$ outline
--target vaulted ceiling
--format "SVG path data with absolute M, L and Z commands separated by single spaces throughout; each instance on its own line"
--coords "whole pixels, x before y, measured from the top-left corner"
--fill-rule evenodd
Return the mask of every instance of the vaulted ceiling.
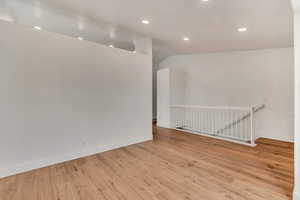
M 112 42 L 121 47 L 129 49 L 133 47 L 130 42 L 136 33 L 152 37 L 154 44 L 154 55 L 158 61 L 167 56 L 175 54 L 195 53 L 252 49 L 286 47 L 293 45 L 293 15 L 290 0 L 26 0 L 0 0 L 0 19 L 11 19 L 17 22 L 33 25 L 38 24 L 50 30 L 59 32 L 73 36 L 81 35 L 88 39 L 108 44 Z M 241 33 L 237 30 L 243 26 L 248 30 Z M 141 20 L 148 20 L 150 24 L 142 24 Z M 188 37 L 190 41 L 184 41 L 183 37 Z

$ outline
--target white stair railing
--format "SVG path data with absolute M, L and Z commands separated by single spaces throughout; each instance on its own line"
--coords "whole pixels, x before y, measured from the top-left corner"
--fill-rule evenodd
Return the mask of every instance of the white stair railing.
M 235 142 L 248 145 L 255 146 L 254 125 L 254 113 L 263 108 L 265 105 L 260 106 L 256 108 L 252 107 L 221 107 L 199 106 L 177 105 L 170 106 L 171 116 L 171 127 L 177 129 L 181 129 L 208 136 L 221 138 L 225 140 L 229 140 Z

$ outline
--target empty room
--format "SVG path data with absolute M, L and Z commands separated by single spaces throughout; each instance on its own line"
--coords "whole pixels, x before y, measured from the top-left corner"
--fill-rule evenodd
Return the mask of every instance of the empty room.
M 0 200 L 300 200 L 300 0 L 84 0 L 0 0 L 0 184 Z

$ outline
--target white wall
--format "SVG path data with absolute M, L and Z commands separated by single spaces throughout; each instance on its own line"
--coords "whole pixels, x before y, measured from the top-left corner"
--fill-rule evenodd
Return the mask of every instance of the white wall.
M 164 70 L 159 70 L 157 73 L 157 126 L 162 127 L 169 128 L 170 126 L 170 111 L 169 107 L 170 103 L 170 70 L 168 69 L 162 69 Z
M 295 49 L 295 99 L 295 153 L 295 179 L 294 196 L 294 200 L 300 200 L 300 56 L 299 58 L 300 52 L 300 4 L 296 13 L 295 12 L 294 23 L 294 28 L 295 34 L 294 32 L 295 41 L 294 45 Z
M 119 49 L 115 49 L 94 43 L 83 41 L 57 34 L 36 30 L 18 25 L 0 22 L 1 35 L 0 40 L 0 59 L 1 63 L 0 72 L 0 133 L 0 178 L 9 175 L 63 161 L 143 141 L 152 139 L 152 95 L 152 57 L 148 55 L 136 54 Z
M 247 51 L 190 55 L 181 55 L 170 57 L 165 60 L 160 64 L 160 68 L 177 68 L 184 69 L 186 73 L 185 100 L 185 104 L 192 105 L 219 106 L 242 106 L 259 105 L 264 103 L 268 106 L 264 110 L 256 114 L 256 133 L 257 137 L 265 137 L 289 141 L 293 141 L 293 48 L 284 48 L 282 49 L 274 49 Z M 177 87 L 173 85 L 170 87 Z
M 180 105 L 184 104 L 185 96 L 185 75 L 184 77 L 185 72 L 184 70 L 171 68 L 171 69 L 167 68 L 166 69 L 162 69 L 157 71 L 157 122 L 158 127 L 171 128 L 171 122 L 170 113 L 171 111 L 169 107 L 171 105 Z
M 153 119 L 157 119 L 157 70 L 158 64 L 157 66 L 154 62 L 153 64 L 152 73 L 152 113 Z
M 182 105 L 185 103 L 186 95 L 186 84 L 188 80 L 186 80 L 187 76 L 185 70 L 178 68 L 171 68 L 170 71 L 170 105 Z

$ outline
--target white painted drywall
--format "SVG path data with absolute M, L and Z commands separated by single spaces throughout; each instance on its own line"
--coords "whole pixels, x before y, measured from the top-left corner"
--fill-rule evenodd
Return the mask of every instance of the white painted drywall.
M 170 70 L 168 69 L 162 69 L 164 70 L 159 70 L 157 73 L 157 126 L 161 127 L 170 128 L 170 111 L 169 107 L 170 103 Z
M 273 49 L 246 51 L 219 53 L 192 55 L 183 55 L 173 56 L 166 59 L 160 64 L 160 68 L 179 68 L 185 70 L 185 104 L 190 105 L 217 106 L 246 106 L 266 104 L 266 108 L 260 112 L 256 114 L 255 120 L 256 134 L 257 137 L 265 137 L 288 141 L 293 141 L 293 102 L 294 98 L 293 91 L 293 48 L 284 48 L 280 49 Z M 169 87 L 176 87 L 176 84 Z
M 169 69 L 170 77 L 170 105 L 182 105 L 185 103 L 186 93 L 186 87 L 187 79 L 186 81 L 187 76 L 185 70 L 178 68 L 171 68 Z
M 185 90 L 185 71 L 181 69 L 173 68 L 165 68 L 167 69 L 162 69 L 157 71 L 157 124 L 159 127 L 170 128 L 171 126 L 170 106 L 173 105 L 180 105 L 184 104 Z
M 56 163 L 143 141 L 152 139 L 152 76 L 152 56 L 129 52 L 119 49 L 110 48 L 105 46 L 43 31 L 38 31 L 28 27 L 0 22 L 1 35 L 0 40 L 0 119 L 1 123 L 0 130 L 0 178 L 5 176 Z
M 295 33 L 294 36 L 295 36 L 294 40 L 295 56 L 295 134 L 294 132 L 295 140 L 295 147 L 294 145 L 295 151 L 294 149 L 295 155 L 295 177 L 294 196 L 294 200 L 300 200 L 300 7 L 295 14 L 294 21 L 294 29 Z
M 158 64 L 157 66 L 154 62 L 153 64 L 152 73 L 152 116 L 153 120 L 157 120 L 157 70 Z

